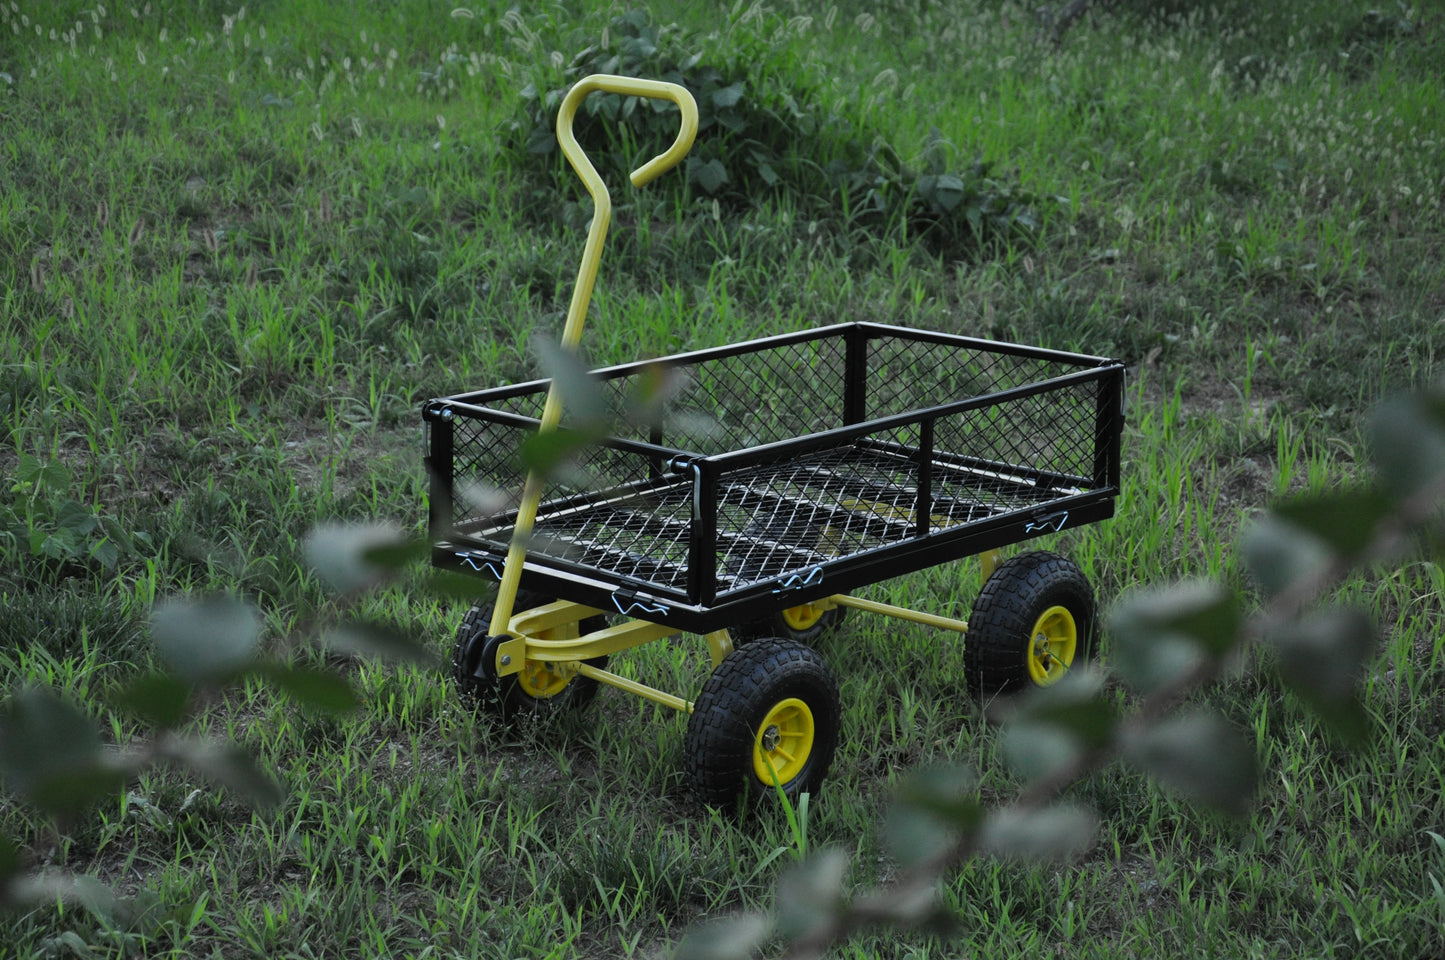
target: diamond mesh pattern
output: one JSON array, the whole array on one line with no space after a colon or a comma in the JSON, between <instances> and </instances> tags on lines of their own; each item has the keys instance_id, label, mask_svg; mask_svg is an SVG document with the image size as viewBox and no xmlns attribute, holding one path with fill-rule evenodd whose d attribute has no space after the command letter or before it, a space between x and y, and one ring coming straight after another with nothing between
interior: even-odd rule
<instances>
[{"instance_id":1,"label":"diamond mesh pattern","mask_svg":"<svg viewBox=\"0 0 1445 960\"><path fill-rule=\"evenodd\" d=\"M614 578L673 592L687 591L694 508L693 475L668 473L665 461L675 454L708 457L801 437L844 425L846 340L837 336L663 367L605 380L600 389L617 423L615 436L668 448L666 455L593 446L580 450L574 467L547 480L529 554L567 560ZM819 566L917 538L923 428L918 419L805 454L784 450L770 462L725 470L717 480L715 571L719 593L808 574ZM1093 485L1100 380L1063 384L934 419L927 530L937 532L1088 491ZM1081 368L1067 362L894 335L869 340L863 407L868 420L897 415L1045 381ZM458 409L453 434L454 519L458 535L504 552L515 522L516 496L524 481L517 450L531 431ZM658 369L669 393L662 417L649 422L632 415L640 397L658 381ZM540 391L488 402L489 408L539 418L546 393ZM510 502L468 496L469 488L511 492Z\"/></svg>"},{"instance_id":2,"label":"diamond mesh pattern","mask_svg":"<svg viewBox=\"0 0 1445 960\"><path fill-rule=\"evenodd\" d=\"M962 350L955 345L891 337L871 341L869 350L866 419L876 419L960 399L979 396L1043 381L1078 369L1055 361L977 350Z\"/></svg>"}]
</instances>

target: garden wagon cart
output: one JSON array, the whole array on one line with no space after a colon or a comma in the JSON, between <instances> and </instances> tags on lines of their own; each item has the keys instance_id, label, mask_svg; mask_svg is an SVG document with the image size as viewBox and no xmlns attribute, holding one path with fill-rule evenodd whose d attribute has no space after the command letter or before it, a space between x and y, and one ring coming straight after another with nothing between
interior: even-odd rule
<instances>
[{"instance_id":1,"label":"garden wagon cart","mask_svg":"<svg viewBox=\"0 0 1445 960\"><path fill-rule=\"evenodd\" d=\"M836 679L810 641L851 607L966 634L967 684L976 695L1058 680L1093 642L1093 590L1075 564L1052 553L1025 553L993 568L997 548L1111 516L1118 487L1123 366L1111 360L873 323L846 323L593 371L596 388L611 416L609 436L578 449L572 469L547 475L523 469L519 452L529 439L560 429L564 385L542 380L435 399L426 403L435 565L499 581L495 603L466 614L453 649L452 671L462 693L504 720L586 703L603 683L686 712L685 769L695 795L721 807L780 788L790 796L817 789L833 757L841 714ZM638 187L680 162L697 132L697 107L684 87L597 74L577 82L559 108L558 141L594 200L594 214L562 339L564 350L577 348L610 216L610 195L571 132L578 105L593 91L670 100L681 110L682 130L670 148L631 174ZM974 553L983 556L986 578L968 623L851 596L846 591ZM714 668L694 703L606 670L608 655L685 632L705 636ZM478 488L523 491L519 504L471 503L465 492ZM637 417L638 397L657 399L659 383L671 384L659 411Z\"/></svg>"}]
</instances>

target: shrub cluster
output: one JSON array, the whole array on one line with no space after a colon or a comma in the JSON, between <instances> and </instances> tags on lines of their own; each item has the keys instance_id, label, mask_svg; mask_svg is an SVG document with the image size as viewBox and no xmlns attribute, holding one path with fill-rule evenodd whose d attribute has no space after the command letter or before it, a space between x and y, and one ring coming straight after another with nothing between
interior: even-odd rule
<instances>
[{"instance_id":1,"label":"shrub cluster","mask_svg":"<svg viewBox=\"0 0 1445 960\"><path fill-rule=\"evenodd\" d=\"M510 128L507 144L525 174L545 173L551 189L572 176L560 156L555 133L556 113L568 87L579 78L598 72L677 82L695 95L699 110L699 136L685 164L686 177L659 181L658 187L710 202L693 206L738 216L766 198L792 206L804 216L848 230L859 228L880 233L900 228L944 256L965 259L1007 242L1032 240L1040 229L1043 211L1052 202L992 173L992 164L981 159L960 169L949 169L946 146L935 130L915 166L904 162L893 144L855 129L856 124L769 57L761 42L741 40L714 65L689 49L698 39L674 27L660 27L639 9L615 19L599 41L585 46L564 69L561 86L534 81L523 88L521 114ZM622 182L644 152L675 137L677 119L666 102L601 93L584 100L573 130L606 182ZM555 155L554 164L537 165L537 157Z\"/></svg>"}]
</instances>

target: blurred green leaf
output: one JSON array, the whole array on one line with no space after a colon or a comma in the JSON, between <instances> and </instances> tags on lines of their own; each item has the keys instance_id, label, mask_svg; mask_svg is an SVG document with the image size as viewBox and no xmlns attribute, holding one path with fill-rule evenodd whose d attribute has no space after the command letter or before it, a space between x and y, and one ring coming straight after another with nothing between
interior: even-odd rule
<instances>
[{"instance_id":1,"label":"blurred green leaf","mask_svg":"<svg viewBox=\"0 0 1445 960\"><path fill-rule=\"evenodd\" d=\"M502 489L468 478L459 478L454 493L456 500L470 511L478 513L493 513L501 511L514 502L514 497ZM443 515L451 515L444 511Z\"/></svg>"},{"instance_id":2,"label":"blurred green leaf","mask_svg":"<svg viewBox=\"0 0 1445 960\"><path fill-rule=\"evenodd\" d=\"M1378 407L1369 424L1368 433L1371 454L1383 486L1399 498L1406 498L1432 484L1438 483L1445 474L1445 390L1438 386L1430 390L1389 399Z\"/></svg>"},{"instance_id":3,"label":"blurred green leaf","mask_svg":"<svg viewBox=\"0 0 1445 960\"><path fill-rule=\"evenodd\" d=\"M494 590L494 586L478 577L465 575L445 570L433 570L423 577L422 588L426 593L445 599L472 602L490 596Z\"/></svg>"},{"instance_id":4,"label":"blurred green leaf","mask_svg":"<svg viewBox=\"0 0 1445 960\"><path fill-rule=\"evenodd\" d=\"M1091 810L1076 805L1064 804L1037 810L1023 810L1007 808L993 812L983 823L980 834L980 847L985 851L1003 856L1029 860L1065 860L1080 855L1092 845L1098 826L1098 816Z\"/></svg>"},{"instance_id":5,"label":"blurred green leaf","mask_svg":"<svg viewBox=\"0 0 1445 960\"><path fill-rule=\"evenodd\" d=\"M185 721L192 689L191 685L171 673L149 673L136 678L118 691L111 699L115 707L134 716L150 726L165 729L173 728Z\"/></svg>"},{"instance_id":6,"label":"blurred green leaf","mask_svg":"<svg viewBox=\"0 0 1445 960\"><path fill-rule=\"evenodd\" d=\"M965 194L965 187L962 179L957 176L949 174L944 174L936 177L933 182L931 199L941 208L946 211L950 211L956 208L963 199Z\"/></svg>"},{"instance_id":7,"label":"blurred green leaf","mask_svg":"<svg viewBox=\"0 0 1445 960\"><path fill-rule=\"evenodd\" d=\"M24 484L36 483L41 474L44 466L38 458L27 452L20 452L16 472L17 482Z\"/></svg>"},{"instance_id":8,"label":"blurred green leaf","mask_svg":"<svg viewBox=\"0 0 1445 960\"><path fill-rule=\"evenodd\" d=\"M1075 762L1083 752L1085 746L1078 738L1065 729L1053 724L1037 722L1029 718L1021 718L1006 725L1000 735L1000 746L1009 767L1025 781L1032 781L1051 776Z\"/></svg>"},{"instance_id":9,"label":"blurred green leaf","mask_svg":"<svg viewBox=\"0 0 1445 960\"><path fill-rule=\"evenodd\" d=\"M1238 642L1242 616L1239 600L1228 587L1215 582L1195 581L1179 584L1146 598L1134 606L1136 614L1142 615L1157 628L1187 636L1208 653L1216 656L1229 652Z\"/></svg>"},{"instance_id":10,"label":"blurred green leaf","mask_svg":"<svg viewBox=\"0 0 1445 960\"><path fill-rule=\"evenodd\" d=\"M976 772L965 766L941 765L914 771L900 784L897 795L898 803L929 814L945 824L960 829L970 829L977 825L982 814L977 798L978 782Z\"/></svg>"},{"instance_id":11,"label":"blurred green leaf","mask_svg":"<svg viewBox=\"0 0 1445 960\"><path fill-rule=\"evenodd\" d=\"M1072 671L1055 684L1033 690L1016 702L1016 709L1010 720L1055 727L1068 733L1083 745L1092 748L1108 742L1112 737L1119 718L1119 710L1113 697L1106 692L1106 677L1102 671L1091 665Z\"/></svg>"},{"instance_id":12,"label":"blurred green leaf","mask_svg":"<svg viewBox=\"0 0 1445 960\"><path fill-rule=\"evenodd\" d=\"M412 564L429 558L432 546L428 540L413 538L366 548L361 552L362 561L377 568L394 571L402 569Z\"/></svg>"},{"instance_id":13,"label":"blurred green leaf","mask_svg":"<svg viewBox=\"0 0 1445 960\"><path fill-rule=\"evenodd\" d=\"M32 530L32 546L38 534L40 538L38 553L56 560L63 560L71 558L77 555L79 548L79 541L74 531L64 528L47 535L43 529Z\"/></svg>"},{"instance_id":14,"label":"blurred green leaf","mask_svg":"<svg viewBox=\"0 0 1445 960\"><path fill-rule=\"evenodd\" d=\"M1376 629L1367 612L1352 608L1334 608L1312 612L1274 634L1271 639L1278 655L1277 669L1283 682L1306 702L1330 731L1348 743L1359 744L1369 736L1368 716L1360 700L1359 683L1376 643Z\"/></svg>"},{"instance_id":15,"label":"blurred green leaf","mask_svg":"<svg viewBox=\"0 0 1445 960\"><path fill-rule=\"evenodd\" d=\"M93 877L58 871L47 871L18 878L11 884L11 899L16 903L34 906L52 906L58 901L79 905L106 923L112 922L120 912L114 892L103 882ZM81 945L89 949L82 941Z\"/></svg>"},{"instance_id":16,"label":"blurred green leaf","mask_svg":"<svg viewBox=\"0 0 1445 960\"><path fill-rule=\"evenodd\" d=\"M955 840L959 831L938 818L908 804L895 803L886 814L883 824L883 840L886 850L904 867L911 867L928 860Z\"/></svg>"},{"instance_id":17,"label":"blurred green leaf","mask_svg":"<svg viewBox=\"0 0 1445 960\"><path fill-rule=\"evenodd\" d=\"M767 917L757 913L746 913L726 919L707 923L691 928L673 954L673 960L752 960L771 931L772 925Z\"/></svg>"},{"instance_id":18,"label":"blurred green leaf","mask_svg":"<svg viewBox=\"0 0 1445 960\"><path fill-rule=\"evenodd\" d=\"M340 654L379 659L390 662L407 662L429 667L435 660L433 653L423 644L388 626L372 622L354 621L338 625L322 637L322 645L327 649Z\"/></svg>"},{"instance_id":19,"label":"blurred green leaf","mask_svg":"<svg viewBox=\"0 0 1445 960\"><path fill-rule=\"evenodd\" d=\"M380 582L394 568L387 562L396 556L395 550L405 551L413 547L394 525L383 523L332 523L317 526L308 533L303 544L305 559L323 580L337 592L345 594L369 588ZM380 557L379 562L368 558L373 555Z\"/></svg>"},{"instance_id":20,"label":"blurred green leaf","mask_svg":"<svg viewBox=\"0 0 1445 960\"><path fill-rule=\"evenodd\" d=\"M101 797L120 791L129 770L105 748L93 723L84 712L47 690L28 688L17 692L0 712L0 781L43 811L58 815L79 812Z\"/></svg>"},{"instance_id":21,"label":"blurred green leaf","mask_svg":"<svg viewBox=\"0 0 1445 960\"><path fill-rule=\"evenodd\" d=\"M1271 511L1276 517L1312 534L1338 553L1351 558L1360 556L1371 541L1381 521L1390 516L1396 508L1394 500L1382 491L1370 487L1300 498L1277 505Z\"/></svg>"},{"instance_id":22,"label":"blurred green leaf","mask_svg":"<svg viewBox=\"0 0 1445 960\"><path fill-rule=\"evenodd\" d=\"M663 423L665 411L669 402L678 395L686 380L679 368L671 364L655 362L645 365L635 380L635 385L626 398L626 415L629 422L644 425L657 425Z\"/></svg>"},{"instance_id":23,"label":"blurred green leaf","mask_svg":"<svg viewBox=\"0 0 1445 960\"><path fill-rule=\"evenodd\" d=\"M279 805L284 797L281 787L271 775L262 769L250 755L234 744L193 738L169 738L161 743L161 753L196 772L206 779L234 792L257 808L270 809Z\"/></svg>"},{"instance_id":24,"label":"blurred green leaf","mask_svg":"<svg viewBox=\"0 0 1445 960\"><path fill-rule=\"evenodd\" d=\"M1292 524L1267 516L1252 524L1243 535L1241 549L1251 576L1267 598L1277 596L1296 582L1318 574L1332 559L1327 545L1317 537Z\"/></svg>"},{"instance_id":25,"label":"blurred green leaf","mask_svg":"<svg viewBox=\"0 0 1445 960\"><path fill-rule=\"evenodd\" d=\"M113 569L120 557L120 549L116 544L108 540L103 540L91 546L90 556L104 568L108 570Z\"/></svg>"},{"instance_id":26,"label":"blurred green leaf","mask_svg":"<svg viewBox=\"0 0 1445 960\"><path fill-rule=\"evenodd\" d=\"M1207 657L1219 657L1231 650L1238 642L1242 616L1238 600L1228 588L1218 583L1196 581L1136 594L1116 608L1109 623L1115 642L1112 666L1121 679L1135 689L1147 692L1176 681Z\"/></svg>"},{"instance_id":27,"label":"blurred green leaf","mask_svg":"<svg viewBox=\"0 0 1445 960\"><path fill-rule=\"evenodd\" d=\"M38 485L51 491L67 491L72 486L73 478L71 473L64 463L58 460L50 460L43 464L34 478Z\"/></svg>"},{"instance_id":28,"label":"blurred green leaf","mask_svg":"<svg viewBox=\"0 0 1445 960\"><path fill-rule=\"evenodd\" d=\"M803 938L830 924L846 907L844 883L851 858L844 850L832 848L819 851L793 867L780 878L776 890L777 933L787 939Z\"/></svg>"},{"instance_id":29,"label":"blurred green leaf","mask_svg":"<svg viewBox=\"0 0 1445 960\"><path fill-rule=\"evenodd\" d=\"M1366 612L1353 608L1334 608L1311 612L1271 638L1279 654L1279 671L1286 683L1313 698L1327 702L1342 701L1354 695L1366 661L1374 649L1376 634L1373 622Z\"/></svg>"},{"instance_id":30,"label":"blurred green leaf","mask_svg":"<svg viewBox=\"0 0 1445 960\"><path fill-rule=\"evenodd\" d=\"M214 597L201 600L173 600L156 607L152 613L151 631L153 639L169 667L183 679L198 683L219 681L249 665L259 644L261 624L255 609L240 600L227 597Z\"/></svg>"},{"instance_id":31,"label":"blurred green leaf","mask_svg":"<svg viewBox=\"0 0 1445 960\"><path fill-rule=\"evenodd\" d=\"M1076 761L1085 750L1102 746L1111 739L1118 721L1118 710L1113 698L1105 694L1105 675L1096 667L1086 666L1072 671L1057 683L1047 687L1033 689L1014 702L1012 711L1005 719L1000 738L1000 745L1011 768L1027 781L1054 775Z\"/></svg>"},{"instance_id":32,"label":"blurred green leaf","mask_svg":"<svg viewBox=\"0 0 1445 960\"><path fill-rule=\"evenodd\" d=\"M53 520L61 529L71 531L78 539L87 536L100 525L91 509L71 499L63 500L55 511Z\"/></svg>"},{"instance_id":33,"label":"blurred green leaf","mask_svg":"<svg viewBox=\"0 0 1445 960\"><path fill-rule=\"evenodd\" d=\"M939 896L939 885L936 880L931 883L919 883L906 890L897 886L878 893L860 895L852 901L856 907L867 911L875 916L887 916L894 922L911 927L925 935L946 939L952 939L963 935L964 930L958 916L951 911Z\"/></svg>"},{"instance_id":34,"label":"blurred green leaf","mask_svg":"<svg viewBox=\"0 0 1445 960\"><path fill-rule=\"evenodd\" d=\"M1346 745L1358 747L1368 743L1374 731L1374 723L1361 698L1356 695L1339 701L1319 702L1303 697L1313 713L1329 733Z\"/></svg>"},{"instance_id":35,"label":"blurred green leaf","mask_svg":"<svg viewBox=\"0 0 1445 960\"><path fill-rule=\"evenodd\" d=\"M904 866L911 866L927 860L952 843L960 833L972 830L982 819L982 808L977 798L978 778L970 768L959 766L935 766L912 771L900 784L883 824L884 843L893 856Z\"/></svg>"},{"instance_id":36,"label":"blurred green leaf","mask_svg":"<svg viewBox=\"0 0 1445 960\"><path fill-rule=\"evenodd\" d=\"M304 706L332 714L349 712L359 707L361 702L354 690L344 678L333 672L291 665L268 663L260 666L257 672L265 679L279 688Z\"/></svg>"},{"instance_id":37,"label":"blurred green leaf","mask_svg":"<svg viewBox=\"0 0 1445 960\"><path fill-rule=\"evenodd\" d=\"M547 476L556 474L563 465L575 458L576 453L594 444L606 434L600 427L596 429L582 429L562 428L544 433L540 432L531 434L521 445L519 453L523 464L528 469Z\"/></svg>"},{"instance_id":38,"label":"blurred green leaf","mask_svg":"<svg viewBox=\"0 0 1445 960\"><path fill-rule=\"evenodd\" d=\"M1158 780L1161 784L1190 800L1238 817L1248 815L1257 785L1258 763L1254 751L1241 732L1218 714L1208 710L1195 710L1170 717L1144 730L1126 746L1125 757Z\"/></svg>"},{"instance_id":39,"label":"blurred green leaf","mask_svg":"<svg viewBox=\"0 0 1445 960\"><path fill-rule=\"evenodd\" d=\"M607 423L609 413L600 380L592 374L577 351L565 348L545 338L536 338L536 348L541 367L560 394L564 413L570 425L601 423Z\"/></svg>"}]
</instances>

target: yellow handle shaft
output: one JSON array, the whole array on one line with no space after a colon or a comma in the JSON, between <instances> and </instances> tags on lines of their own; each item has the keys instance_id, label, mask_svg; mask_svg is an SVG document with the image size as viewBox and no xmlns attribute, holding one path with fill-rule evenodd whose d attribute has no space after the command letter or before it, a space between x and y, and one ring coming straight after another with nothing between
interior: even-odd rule
<instances>
[{"instance_id":1,"label":"yellow handle shaft","mask_svg":"<svg viewBox=\"0 0 1445 960\"><path fill-rule=\"evenodd\" d=\"M557 137L568 160L593 199L594 212L561 340L563 349L577 349L596 278L602 250L611 215L611 196L606 186L574 136L572 123L583 100L594 91L668 100L676 104L681 112L681 128L672 146L631 173L630 180L639 188L678 164L693 144L699 122L695 100L687 89L677 84L595 73L577 82L567 93L560 108L557 123ZM490 635L505 634L513 609L526 551L526 542L533 528L542 491L542 476L529 470L489 629ZM562 412L560 393L555 381L549 390L541 419L540 430L547 433L558 428Z\"/></svg>"}]
</instances>

